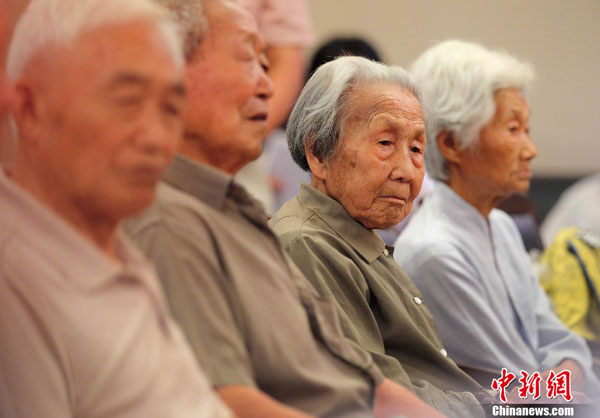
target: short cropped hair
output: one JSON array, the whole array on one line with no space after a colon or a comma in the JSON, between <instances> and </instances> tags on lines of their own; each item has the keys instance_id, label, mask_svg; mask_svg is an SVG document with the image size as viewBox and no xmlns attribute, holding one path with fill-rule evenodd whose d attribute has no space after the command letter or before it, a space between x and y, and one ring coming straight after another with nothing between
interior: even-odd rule
<instances>
[{"instance_id":1,"label":"short cropped hair","mask_svg":"<svg viewBox=\"0 0 600 418\"><path fill-rule=\"evenodd\" d=\"M382 83L398 86L414 96L421 103L421 93L409 74L401 68L371 61L365 58L352 56L344 56L329 62L319 67L305 85L293 109L288 122L286 133L290 152L295 162L305 171L310 171L305 152L305 144L309 147L314 155L322 161L328 161L337 151L340 145L340 140L344 135L344 125L351 112L350 106L358 88L365 85ZM427 110L423 109L425 115Z\"/></svg>"},{"instance_id":2,"label":"short cropped hair","mask_svg":"<svg viewBox=\"0 0 600 418\"><path fill-rule=\"evenodd\" d=\"M31 2L18 23L9 49L7 61L7 74L11 82L15 82L22 74L28 63L38 52L51 45L66 47L75 42L83 33L104 25L119 24L130 21L141 20L154 24L164 39L166 45L172 55L174 63L181 68L183 64L183 58L181 40L176 27L163 8L149 0L36 0Z\"/></svg>"},{"instance_id":3,"label":"short cropped hair","mask_svg":"<svg viewBox=\"0 0 600 418\"><path fill-rule=\"evenodd\" d=\"M205 14L205 0L152 0L166 8L177 25L181 37L184 43L184 52L186 60L191 60L207 34L209 29L209 24Z\"/></svg>"},{"instance_id":4,"label":"short cropped hair","mask_svg":"<svg viewBox=\"0 0 600 418\"><path fill-rule=\"evenodd\" d=\"M478 142L480 130L493 116L495 112L494 93L499 89L514 88L524 91L529 87L534 76L534 71L530 64L520 61L506 52L489 50L479 44L457 40L448 40L433 46L420 55L412 65L411 72L422 91L424 100L435 121L427 132L428 142L425 152L426 168L429 176L441 180L447 180L449 174L445 159L438 149L437 138L441 132L450 132L463 150Z\"/></svg>"}]
</instances>

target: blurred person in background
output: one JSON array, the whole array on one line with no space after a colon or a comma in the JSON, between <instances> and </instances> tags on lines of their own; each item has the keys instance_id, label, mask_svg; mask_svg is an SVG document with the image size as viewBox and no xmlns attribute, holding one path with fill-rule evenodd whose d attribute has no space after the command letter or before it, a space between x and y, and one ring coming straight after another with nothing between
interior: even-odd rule
<instances>
[{"instance_id":1,"label":"blurred person in background","mask_svg":"<svg viewBox=\"0 0 600 418\"><path fill-rule=\"evenodd\" d=\"M435 124L428 134L429 144L425 153L428 173L437 180L433 191L396 242L395 259L412 278L432 311L448 353L459 365L476 370L488 371L497 378L503 368L520 377L521 369L530 374L540 372L544 380L553 371L571 370L573 390L598 396L600 384L592 371L590 353L584 341L568 329L558 320L539 284L517 228L510 216L494 207L511 193L527 191L531 177L530 162L538 153L530 137L530 109L524 93L533 79L533 68L505 52L489 50L480 45L462 41L450 40L435 45L423 53L412 66L412 72L423 91L424 99L431 109ZM485 384L492 383L489 375Z\"/></svg>"},{"instance_id":2,"label":"blurred person in background","mask_svg":"<svg viewBox=\"0 0 600 418\"><path fill-rule=\"evenodd\" d=\"M576 226L584 230L600 235L600 213L598 209L600 206L600 173L596 173L580 180L563 192L557 202L546 216L540 228L540 234L545 245L549 246L561 229Z\"/></svg>"},{"instance_id":3,"label":"blurred person in background","mask_svg":"<svg viewBox=\"0 0 600 418\"><path fill-rule=\"evenodd\" d=\"M119 229L119 221L140 211L151 203L160 174L170 161L181 136L181 114L184 104L181 45L177 31L162 9L145 0L35 0L21 18L10 46L6 73L15 90L11 108L20 134L15 166L0 170L0 351L0 415L10 417L231 417L202 374L182 333L172 319L153 269Z\"/></svg>"},{"instance_id":4,"label":"blurred person in background","mask_svg":"<svg viewBox=\"0 0 600 418\"><path fill-rule=\"evenodd\" d=\"M460 369L447 354L437 332L434 320L419 291L394 261L392 248L387 246L374 230L388 228L398 223L408 214L420 188L424 173L423 153L426 143L424 114L419 91L409 74L400 68L374 62L361 57L341 57L319 67L305 86L291 114L287 129L290 151L297 164L311 174L311 184L302 184L298 196L283 205L269 223L279 238L283 247L323 298L334 300L347 338L370 352L376 363L386 376L411 389L426 402L452 417L483 416L483 411L477 402L491 402L484 389Z\"/></svg>"}]
</instances>

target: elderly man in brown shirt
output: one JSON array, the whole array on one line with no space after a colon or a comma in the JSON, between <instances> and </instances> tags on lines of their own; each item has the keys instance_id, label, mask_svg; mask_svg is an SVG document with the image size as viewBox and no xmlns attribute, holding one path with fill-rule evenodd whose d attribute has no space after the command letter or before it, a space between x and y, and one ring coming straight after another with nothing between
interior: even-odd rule
<instances>
[{"instance_id":1,"label":"elderly man in brown shirt","mask_svg":"<svg viewBox=\"0 0 600 418\"><path fill-rule=\"evenodd\" d=\"M233 174L260 154L266 130L267 100L274 92L263 53L264 43L250 14L232 2L217 1L205 2L205 14L191 8L197 1L167 1L188 37L187 84L189 88L188 112L185 116L185 139L159 190L157 203L141 218L132 221L128 230L155 262L174 314L184 329L199 360L222 398L240 417L302 417L310 415L325 417L352 417L405 415L434 417L441 415L405 388L384 378L368 353L343 337L334 306L319 297L282 251L268 226L264 211L232 178Z\"/></svg>"},{"instance_id":2,"label":"elderly man in brown shirt","mask_svg":"<svg viewBox=\"0 0 600 418\"><path fill-rule=\"evenodd\" d=\"M169 314L160 285L150 265L119 229L119 221L144 209L151 203L159 177L172 157L181 134L180 110L185 102L182 75L183 59L176 28L170 23L164 10L145 0L36 0L22 16L10 46L7 67L8 78L15 86L11 107L19 132L19 145L14 168L0 168L0 393L0 417L88 418L97 417L225 418L232 415L209 386L181 332Z\"/></svg>"}]
</instances>

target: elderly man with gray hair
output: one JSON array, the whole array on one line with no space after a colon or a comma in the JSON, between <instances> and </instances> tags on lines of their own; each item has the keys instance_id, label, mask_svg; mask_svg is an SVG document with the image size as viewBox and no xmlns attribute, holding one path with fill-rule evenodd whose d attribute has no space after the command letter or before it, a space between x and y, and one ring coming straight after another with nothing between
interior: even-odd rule
<instances>
[{"instance_id":1,"label":"elderly man with gray hair","mask_svg":"<svg viewBox=\"0 0 600 418\"><path fill-rule=\"evenodd\" d=\"M433 313L448 353L459 363L474 370L490 370L499 377L503 367L520 378L522 370L529 375L539 371L544 383L563 370L569 370L573 389L597 397L600 385L592 370L590 353L583 340L565 327L556 316L538 282L516 226L507 214L494 207L511 193L527 191L531 177L530 163L537 153L529 134L530 110L524 93L534 76L531 66L516 59L505 52L489 50L480 45L463 41L449 40L431 47L414 62L412 70L437 121L428 134L430 144L425 153L428 173L437 180L433 191L396 242L396 260L407 271L423 294ZM485 384L491 384L489 376Z\"/></svg>"},{"instance_id":2,"label":"elderly man with gray hair","mask_svg":"<svg viewBox=\"0 0 600 418\"><path fill-rule=\"evenodd\" d=\"M154 270L119 229L119 221L144 209L151 203L160 174L170 161L181 135L180 114L184 105L181 44L176 29L161 8L145 0L35 0L21 18L13 38L8 57L8 76L15 88L12 110L20 136L15 167L0 169L0 363L0 416L5 417L168 417L179 418L232 416L203 376L182 333L171 318Z\"/></svg>"},{"instance_id":3,"label":"elderly man with gray hair","mask_svg":"<svg viewBox=\"0 0 600 418\"><path fill-rule=\"evenodd\" d=\"M467 375L449 358L437 332L433 318L419 291L393 260L391 247L387 247L375 232L375 228L387 228L401 221L409 213L413 201L419 192L424 173L425 125L420 93L410 77L404 70L356 57L342 57L320 67L307 83L289 119L287 131L289 148L295 161L312 175L311 185L303 184L298 196L285 204L269 222L280 239L283 247L322 296L335 300L346 337L370 352L376 363L386 376L410 388L424 400L451 416L477 416L483 414L474 394L483 402L490 402L489 394Z\"/></svg>"}]
</instances>

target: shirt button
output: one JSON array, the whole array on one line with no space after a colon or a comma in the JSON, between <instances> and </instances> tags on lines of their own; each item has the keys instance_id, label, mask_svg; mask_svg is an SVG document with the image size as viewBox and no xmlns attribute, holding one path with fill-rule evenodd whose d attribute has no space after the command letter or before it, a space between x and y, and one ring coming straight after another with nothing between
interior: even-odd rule
<instances>
[{"instance_id":1,"label":"shirt button","mask_svg":"<svg viewBox=\"0 0 600 418\"><path fill-rule=\"evenodd\" d=\"M383 252L385 256L388 256L389 254L389 252L387 248L385 248Z\"/></svg>"},{"instance_id":2,"label":"shirt button","mask_svg":"<svg viewBox=\"0 0 600 418\"><path fill-rule=\"evenodd\" d=\"M448 357L446 356L448 355L446 350L443 347L440 351L440 352L444 357Z\"/></svg>"},{"instance_id":3,"label":"shirt button","mask_svg":"<svg viewBox=\"0 0 600 418\"><path fill-rule=\"evenodd\" d=\"M418 305L422 304L422 300L418 297L416 295L413 299L416 304Z\"/></svg>"}]
</instances>

